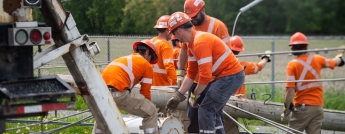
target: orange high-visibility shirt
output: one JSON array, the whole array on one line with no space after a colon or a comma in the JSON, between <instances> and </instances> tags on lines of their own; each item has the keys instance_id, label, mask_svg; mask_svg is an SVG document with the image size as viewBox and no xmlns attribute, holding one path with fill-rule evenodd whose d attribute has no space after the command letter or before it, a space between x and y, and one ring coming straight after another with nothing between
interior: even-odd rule
<instances>
[{"instance_id":1,"label":"orange high-visibility shirt","mask_svg":"<svg viewBox=\"0 0 345 134\"><path fill-rule=\"evenodd\" d=\"M140 55L138 53L134 53L134 54L127 56L121 57L114 60L106 67L102 73L102 76L105 82L108 86L111 86L117 89L121 92L123 92L127 89L132 89L134 85L140 82L141 86L141 88L140 93L148 99L151 100L151 93L150 91L152 82L153 72L153 68L151 64L145 59Z\"/></svg>"},{"instance_id":2,"label":"orange high-visibility shirt","mask_svg":"<svg viewBox=\"0 0 345 134\"><path fill-rule=\"evenodd\" d=\"M177 46L175 46L173 50L173 54L174 64L175 69L179 68L178 67L177 64L178 60L177 60L179 56L180 50L181 48Z\"/></svg>"},{"instance_id":3,"label":"orange high-visibility shirt","mask_svg":"<svg viewBox=\"0 0 345 134\"><path fill-rule=\"evenodd\" d=\"M206 19L204 23L198 26L193 26L193 29L197 31L201 31L211 33L215 35L221 39L222 41L226 43L226 45L230 47L230 38L227 27L223 22L213 17L207 16L206 15ZM181 48L183 49L187 49L187 48L186 44L181 44ZM196 77L195 81L197 84L199 77Z\"/></svg>"},{"instance_id":4,"label":"orange high-visibility shirt","mask_svg":"<svg viewBox=\"0 0 345 134\"><path fill-rule=\"evenodd\" d=\"M207 16L206 15L206 19L204 23L198 26L194 26L195 30L200 31L202 31L214 34L215 35L218 37L229 46L230 46L230 38L227 27L223 22L213 17Z\"/></svg>"},{"instance_id":5,"label":"orange high-visibility shirt","mask_svg":"<svg viewBox=\"0 0 345 134\"><path fill-rule=\"evenodd\" d=\"M334 69L335 65L335 63L333 59L327 59L319 55L312 55L306 54L297 57L288 63L286 71L287 79L287 81L304 80L310 80L321 79L320 71L324 68L329 68ZM324 105L323 98L323 90L322 83L320 82L287 82L286 84L286 88L295 88L294 105L297 106L303 104L315 106L322 106Z\"/></svg>"},{"instance_id":6,"label":"orange high-visibility shirt","mask_svg":"<svg viewBox=\"0 0 345 134\"><path fill-rule=\"evenodd\" d=\"M197 31L193 30L192 39L188 45L188 49L187 51L188 57L187 78L195 79L199 72L199 83L206 85L215 78L232 75L237 73L243 70L242 66L237 59L228 46L220 39L216 36L212 34L205 32Z\"/></svg>"},{"instance_id":7,"label":"orange high-visibility shirt","mask_svg":"<svg viewBox=\"0 0 345 134\"><path fill-rule=\"evenodd\" d=\"M262 68L260 64L259 63L247 62L244 61L239 63L243 66L247 66L246 67L244 70L245 75L257 74L260 70L261 71ZM246 96L246 87L244 84L233 94L235 95L242 94L245 98Z\"/></svg>"},{"instance_id":8,"label":"orange high-visibility shirt","mask_svg":"<svg viewBox=\"0 0 345 134\"><path fill-rule=\"evenodd\" d=\"M156 47L157 49L158 63L153 65L154 66L153 71L154 69L153 81L153 85L156 86L166 86L177 85L177 80L176 71L174 66L173 55L173 50L172 46L167 40L160 38L157 36L151 40Z\"/></svg>"}]
</instances>

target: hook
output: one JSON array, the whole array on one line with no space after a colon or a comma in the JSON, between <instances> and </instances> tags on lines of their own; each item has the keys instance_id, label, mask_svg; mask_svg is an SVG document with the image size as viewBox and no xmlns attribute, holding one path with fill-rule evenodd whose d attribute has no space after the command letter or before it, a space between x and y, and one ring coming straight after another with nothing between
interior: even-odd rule
<instances>
[{"instance_id":1,"label":"hook","mask_svg":"<svg viewBox=\"0 0 345 134\"><path fill-rule=\"evenodd\" d=\"M267 101L271 98L271 94L265 94L261 96L268 95L270 96L266 99L265 98L264 105L266 105L266 101Z\"/></svg>"}]
</instances>

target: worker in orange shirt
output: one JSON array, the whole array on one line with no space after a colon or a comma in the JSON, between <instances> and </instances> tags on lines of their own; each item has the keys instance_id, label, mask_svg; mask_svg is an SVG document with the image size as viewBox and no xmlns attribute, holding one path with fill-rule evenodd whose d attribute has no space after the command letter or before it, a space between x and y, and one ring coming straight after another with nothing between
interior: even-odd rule
<instances>
[{"instance_id":1,"label":"worker in orange shirt","mask_svg":"<svg viewBox=\"0 0 345 134\"><path fill-rule=\"evenodd\" d=\"M243 61L239 63L244 67L244 71L245 75L257 74L261 69L265 67L266 63L271 61L270 59L270 55L268 54L266 54L261 57L262 60L261 61L257 63L253 62L247 62ZM242 39L238 36L234 36L230 38L230 47L232 51L235 55L238 55L239 53L244 51L244 44ZM224 116L225 122L224 120L225 132L228 134L239 134L238 124L226 116ZM232 95L237 96L245 97L246 95L246 89L245 85L243 85ZM266 53L270 53L270 51L266 51ZM235 118L234 116L233 118L237 120L236 116Z\"/></svg>"},{"instance_id":2,"label":"worker in orange shirt","mask_svg":"<svg viewBox=\"0 0 345 134\"><path fill-rule=\"evenodd\" d=\"M145 134L154 134L158 133L158 126L157 122L158 118L157 111L155 105L151 101L151 92L150 92L152 81L153 72L153 68L151 64L157 63L157 54L155 46L151 42L150 40L143 40L140 42L134 42L133 47L134 53L130 55L118 58L113 61L106 67L102 73L102 76L113 96L114 100L119 108L120 109L137 116L143 117L142 126ZM139 83L139 81L141 85L140 94L135 93L131 93L131 90L135 84ZM95 124L94 131L97 134L103 133L99 130Z\"/></svg>"},{"instance_id":3,"label":"worker in orange shirt","mask_svg":"<svg viewBox=\"0 0 345 134\"><path fill-rule=\"evenodd\" d=\"M179 103L186 99L184 95L190 88L188 103L194 108L198 108L198 120L199 130L196 132L190 132L188 129L188 133L225 133L223 124L221 118L223 108L230 97L244 82L244 75L243 68L228 46L219 38L212 34L206 32L196 31L192 28L191 18L183 12L175 12L170 18L168 22L169 30L174 36L182 42L188 42L187 50L188 52L188 61L187 74L184 79L181 86L169 100L167 103L166 109L168 113L174 111ZM199 80L195 88L191 88L198 73L199 73ZM181 58L187 58L186 56Z\"/></svg>"},{"instance_id":4,"label":"worker in orange shirt","mask_svg":"<svg viewBox=\"0 0 345 134\"><path fill-rule=\"evenodd\" d=\"M297 57L288 63L286 71L287 81L292 81L286 83L286 90L284 107L284 111L281 116L281 120L286 123L288 115L292 112L292 114L289 123L289 127L293 128L300 131L304 131L309 134L314 134L321 133L322 122L323 118L323 108L324 104L323 97L323 88L321 82L296 82L296 80L316 80L321 79L320 71L324 68L329 68L334 69L336 65L340 67L344 65L343 55L343 51L338 51L338 55L332 59L328 59L322 56L309 54L306 52L293 52L292 54ZM289 45L292 51L307 50L309 43L305 35L300 32L295 32L290 39ZM294 103L292 105L292 98Z\"/></svg>"},{"instance_id":5,"label":"worker in orange shirt","mask_svg":"<svg viewBox=\"0 0 345 134\"><path fill-rule=\"evenodd\" d=\"M261 57L262 60L261 61L257 63L251 62L247 62L243 61L239 63L246 68L244 70L245 75L257 74L260 71L265 67L266 63L270 62L270 55L271 51L266 51L267 54L266 54L262 56ZM238 55L239 53L244 51L244 44L242 39L238 36L234 36L230 38L230 47L232 51L235 55ZM237 92L233 95L241 95L242 97L246 97L246 90L245 85L242 85L240 89L236 91Z\"/></svg>"},{"instance_id":6,"label":"worker in orange shirt","mask_svg":"<svg viewBox=\"0 0 345 134\"><path fill-rule=\"evenodd\" d=\"M179 40L176 38L175 37L173 34L171 37L171 39L173 47L173 56L175 69L179 68L177 66L177 65L178 59L177 61L180 52L180 48L181 49Z\"/></svg>"},{"instance_id":7,"label":"worker in orange shirt","mask_svg":"<svg viewBox=\"0 0 345 134\"><path fill-rule=\"evenodd\" d=\"M158 52L158 60L157 64L154 64L153 87L154 86L168 86L177 85L177 80L176 71L174 67L173 54L173 49L169 41L171 37L171 35L168 31L168 25L167 27L168 20L170 16L168 15L163 15L158 19L156 25L153 27L157 30L158 34L159 35L155 37L151 39L151 40L156 47Z\"/></svg>"},{"instance_id":8,"label":"worker in orange shirt","mask_svg":"<svg viewBox=\"0 0 345 134\"><path fill-rule=\"evenodd\" d=\"M184 13L188 15L192 20L192 24L194 25L194 29L198 31L201 31L211 33L217 36L218 37L229 46L230 46L230 38L227 27L223 22L213 17L206 15L205 8L204 9L205 3L203 0L186 0L184 4ZM184 70L183 69L187 62L187 59L183 59L179 58L179 66L181 66L182 67L178 69ZM187 54L184 45L186 44L182 44L182 48L180 54L181 55L185 55L182 57L187 57Z\"/></svg>"}]
</instances>

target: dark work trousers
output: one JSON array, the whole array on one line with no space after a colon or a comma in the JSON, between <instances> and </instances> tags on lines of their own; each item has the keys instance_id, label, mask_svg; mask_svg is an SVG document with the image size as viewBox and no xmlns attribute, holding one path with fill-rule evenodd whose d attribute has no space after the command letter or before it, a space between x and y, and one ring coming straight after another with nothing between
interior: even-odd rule
<instances>
[{"instance_id":1,"label":"dark work trousers","mask_svg":"<svg viewBox=\"0 0 345 134\"><path fill-rule=\"evenodd\" d=\"M190 118L190 123L188 127L188 133L208 133L225 134L223 123L224 121L223 113L222 112L223 108L232 94L237 91L244 82L244 75L243 71L239 72L239 73L228 76L221 77L216 79L208 84L204 91L200 94L200 98L197 101L198 104L200 104L199 108L192 108L187 101L187 113L189 120ZM190 92L193 92L197 84L193 84L193 86L189 89L188 98L190 97Z\"/></svg>"}]
</instances>

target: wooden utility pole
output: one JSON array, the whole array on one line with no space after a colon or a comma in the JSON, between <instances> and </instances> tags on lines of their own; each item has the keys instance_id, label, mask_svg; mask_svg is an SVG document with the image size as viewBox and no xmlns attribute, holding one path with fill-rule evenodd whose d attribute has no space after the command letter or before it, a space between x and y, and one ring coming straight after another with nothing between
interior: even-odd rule
<instances>
[{"instance_id":1,"label":"wooden utility pole","mask_svg":"<svg viewBox=\"0 0 345 134\"><path fill-rule=\"evenodd\" d=\"M71 51L62 56L81 93L97 123L102 132L110 134L125 134L129 133L129 131L123 120L122 116L107 87L101 76L99 71L93 61L93 59L90 55L89 51L85 50L86 46L75 47L74 48L72 44L70 48ZM56 48L60 47L79 38L83 38L84 41L88 41L88 36L81 36L77 28L76 23L73 18L71 13L66 12L62 5L60 0L42 0L42 6L40 10L45 20L47 25L51 27Z\"/></svg>"}]
</instances>

